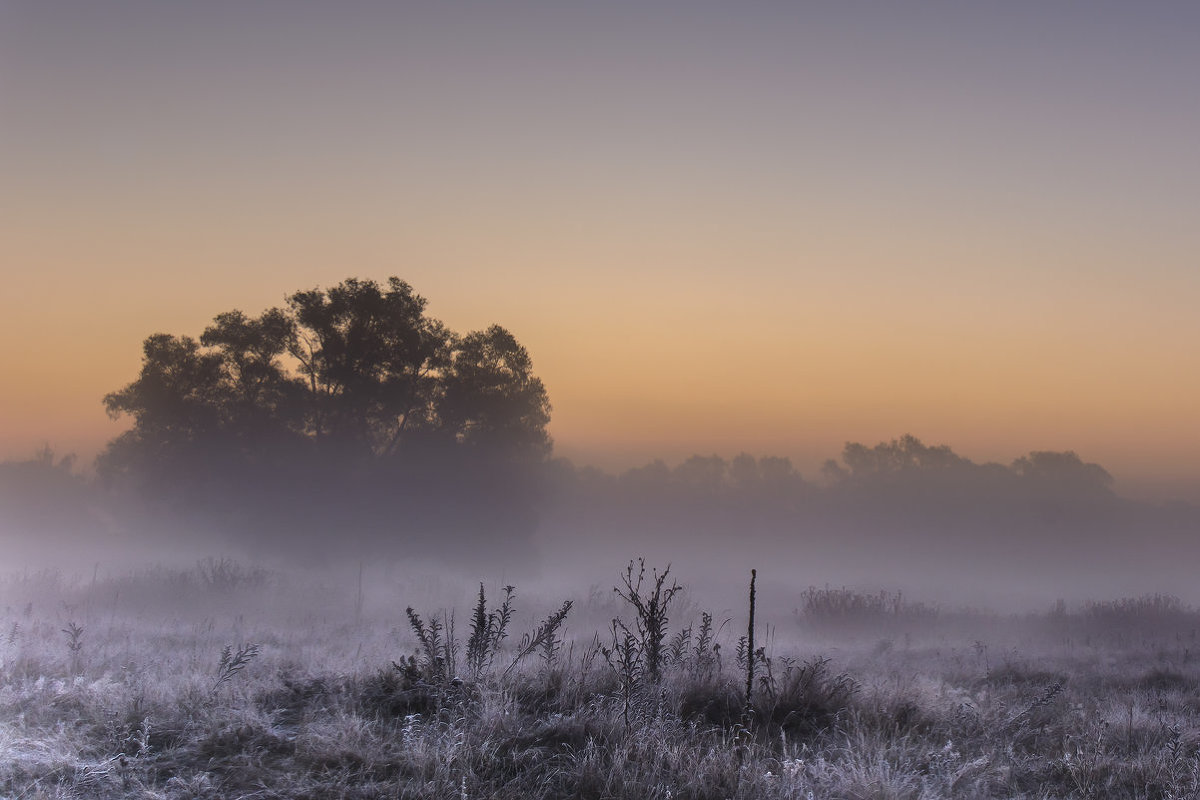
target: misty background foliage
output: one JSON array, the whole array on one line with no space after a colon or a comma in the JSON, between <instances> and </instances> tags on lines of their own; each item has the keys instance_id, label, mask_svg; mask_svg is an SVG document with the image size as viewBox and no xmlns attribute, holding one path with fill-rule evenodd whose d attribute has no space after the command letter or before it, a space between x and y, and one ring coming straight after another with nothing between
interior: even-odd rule
<instances>
[{"instance_id":1,"label":"misty background foliage","mask_svg":"<svg viewBox=\"0 0 1200 800\"><path fill-rule=\"evenodd\" d=\"M806 479L784 458L694 456L673 467L659 461L615 476L584 467L562 477L543 518L555 537L574 535L571 548L583 553L602 540L608 548L686 565L694 573L708 564L772 564L774 573L798 585L838 582L936 591L947 597L1008 603L1023 592L1038 600L1168 590L1192 597L1192 560L1200 556L1200 514L1194 506L1133 501L1116 494L1109 472L1071 452L1034 451L1007 464L975 463L943 445L930 446L908 435L872 446L851 442L812 479ZM687 553L703 553L704 559L687 560Z\"/></svg>"},{"instance_id":2,"label":"misty background foliage","mask_svg":"<svg viewBox=\"0 0 1200 800\"><path fill-rule=\"evenodd\" d=\"M159 333L147 337L137 379L102 398L110 415L133 422L97 459L95 475L84 478L71 457L57 459L48 448L31 459L0 464L0 521L7 536L68 544L99 543L116 532L176 548L185 543L312 559L443 555L458 562L529 564L539 545L676 559L681 542L719 556L800 554L810 562L881 562L895 569L1007 567L1056 575L1105 569L1133 557L1179 566L1179 553L1194 553L1200 513L1192 506L1134 502L1116 495L1109 472L1071 452L1032 452L1008 464L975 463L943 445L931 446L910 435L871 446L851 442L816 475L805 479L785 457L695 455L672 467L660 460L615 475L552 457L549 396L527 352L510 332L498 325L460 335L426 313L426 301L398 277L383 283L352 278L333 287L295 292L282 305L252 317L238 310L220 313L199 337Z\"/></svg>"}]
</instances>

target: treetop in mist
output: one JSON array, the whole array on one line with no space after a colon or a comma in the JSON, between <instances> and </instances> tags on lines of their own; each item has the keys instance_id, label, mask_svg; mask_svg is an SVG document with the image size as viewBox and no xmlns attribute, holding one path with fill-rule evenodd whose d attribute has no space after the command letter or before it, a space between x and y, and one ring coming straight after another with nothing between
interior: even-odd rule
<instances>
[{"instance_id":1,"label":"treetop in mist","mask_svg":"<svg viewBox=\"0 0 1200 800\"><path fill-rule=\"evenodd\" d=\"M905 435L897 439L870 447L857 442L846 442L840 463L829 459L822 468L822 476L830 486L877 484L882 482L901 483L907 480L952 480L1020 483L1024 485L1038 484L1067 493L1111 495L1112 476L1098 464L1086 463L1074 452L1034 451L1015 460L1007 467L994 463L978 464L955 453L946 445L928 446L912 435Z\"/></svg>"},{"instance_id":2,"label":"treetop in mist","mask_svg":"<svg viewBox=\"0 0 1200 800\"><path fill-rule=\"evenodd\" d=\"M612 476L589 467L578 470L578 479L594 483L612 483L635 491L662 492L677 490L689 493L760 498L765 494L787 496L881 491L889 487L914 488L924 485L963 490L973 485L999 492L1004 489L1050 492L1063 496L1113 497L1111 476L1101 465L1084 462L1075 452L1034 451L1007 464L977 463L957 454L947 445L929 446L910 434L871 446L856 442L846 442L840 460L830 459L824 463L817 481L806 481L788 458L775 456L757 457L744 452L730 459L715 454L690 456L673 467L659 459Z\"/></svg>"}]
</instances>

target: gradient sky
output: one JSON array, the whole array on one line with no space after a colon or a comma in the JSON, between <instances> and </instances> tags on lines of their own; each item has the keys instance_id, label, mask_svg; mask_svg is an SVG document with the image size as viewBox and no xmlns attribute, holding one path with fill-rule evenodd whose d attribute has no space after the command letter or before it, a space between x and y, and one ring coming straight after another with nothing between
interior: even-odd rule
<instances>
[{"instance_id":1,"label":"gradient sky","mask_svg":"<svg viewBox=\"0 0 1200 800\"><path fill-rule=\"evenodd\" d=\"M123 427L105 418L100 398L136 377L142 339L156 331L196 335L221 310L261 311L297 289L398 274L430 300L430 312L461 332L500 322L528 347L555 405L552 429L560 455L613 468L700 452L790 455L807 474L849 440L872 443L908 432L977 460L1008 461L1032 449L1070 449L1109 468L1126 494L1200 498L1200 4L1187 2L807 3L195 2L0 0L0 369L0 458L29 456L41 443L88 458Z\"/></svg>"}]
</instances>

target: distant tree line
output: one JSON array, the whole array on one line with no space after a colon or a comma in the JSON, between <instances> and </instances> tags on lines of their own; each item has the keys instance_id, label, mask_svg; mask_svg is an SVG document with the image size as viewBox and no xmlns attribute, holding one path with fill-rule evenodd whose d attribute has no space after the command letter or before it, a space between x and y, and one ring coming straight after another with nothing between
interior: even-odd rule
<instances>
[{"instance_id":1,"label":"distant tree line","mask_svg":"<svg viewBox=\"0 0 1200 800\"><path fill-rule=\"evenodd\" d=\"M97 459L98 485L90 485L73 472L73 463L44 451L29 461L0 463L0 532L85 530L98 519L129 526L128 508L146 510L132 526L245 545L248 549L322 556L342 552L401 555L414 552L490 560L523 558L540 518L561 529L589 519L588 529L615 542L653 531L739 536L749 528L786 542L882 537L937 546L956 541L1043 542L1123 529L1170 530L1179 541L1190 541L1196 509L1158 509L1117 498L1108 472L1070 452L1034 451L1008 464L974 463L944 445L930 446L909 435L871 446L851 441L810 480L785 457L695 455L672 467L659 460L617 475L551 458L549 397L528 353L510 332L496 325L460 336L426 313L426 301L396 277L382 283L351 278L333 287L293 292L282 305L252 316L236 310L218 314L199 337L157 333L146 338L137 379L102 399L110 415L133 422Z\"/></svg>"},{"instance_id":2,"label":"distant tree line","mask_svg":"<svg viewBox=\"0 0 1200 800\"><path fill-rule=\"evenodd\" d=\"M671 467L660 460L616 474L562 465L550 515L554 526L569 529L580 519L580 529L636 544L648 535L715 552L756 541L811 554L828 551L867 561L897 556L946 560L1038 552L1047 562L1098 553L1100 548L1151 541L1161 533L1173 541L1200 517L1196 509L1159 507L1118 497L1109 472L1071 452L1034 451L1007 464L975 463L943 445L930 446L909 435L873 445L847 442L838 460L828 460L818 473L807 479L785 458L693 456Z\"/></svg>"},{"instance_id":3,"label":"distant tree line","mask_svg":"<svg viewBox=\"0 0 1200 800\"><path fill-rule=\"evenodd\" d=\"M249 432L206 441L189 428L155 427L162 439L140 439L137 425L105 452L99 480L90 484L73 470L73 461L43 450L30 460L0 463L0 533L28 531L47 538L86 534L140 502L153 511L146 524L232 537L248 546L306 553L444 554L448 557L528 557L529 535L541 519L554 531L585 523L620 549L644 545L646 535L681 536L696 544L721 538L743 539L749 529L774 541L808 548L832 541L940 547L951 544L967 553L1021 545L1046 555L1058 542L1071 553L1101 545L1113 532L1125 532L1129 541L1168 541L1190 549L1200 511L1187 505L1155 506L1117 497L1108 472L1070 452L1035 451L1006 465L972 462L944 446L928 446L910 435L871 446L851 442L810 481L785 457L695 455L673 466L660 460L615 474L549 457L541 446L505 448L430 428L394 448L338 443L310 432L291 433L255 449Z\"/></svg>"},{"instance_id":4,"label":"distant tree line","mask_svg":"<svg viewBox=\"0 0 1200 800\"><path fill-rule=\"evenodd\" d=\"M871 446L847 441L839 460L828 459L814 480L806 480L787 457L757 457L743 453L729 460L717 455L693 455L673 467L660 460L613 475L588 467L577 469L568 467L576 481L610 493L626 495L629 499L674 497L697 501L705 499L740 500L755 503L777 500L808 503L829 502L855 497L917 496L926 503L936 498L999 497L1009 501L1018 496L1055 498L1064 502L1095 502L1115 499L1112 476L1100 465L1083 461L1075 452L1034 451L1006 465L995 463L976 464L944 445L928 446L910 434Z\"/></svg>"}]
</instances>

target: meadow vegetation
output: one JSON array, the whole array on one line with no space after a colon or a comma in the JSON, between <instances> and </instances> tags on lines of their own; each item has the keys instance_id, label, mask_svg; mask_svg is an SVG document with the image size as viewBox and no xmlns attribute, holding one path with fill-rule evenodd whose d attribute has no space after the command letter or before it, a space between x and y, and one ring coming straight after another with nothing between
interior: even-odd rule
<instances>
[{"instance_id":1,"label":"meadow vegetation","mask_svg":"<svg viewBox=\"0 0 1200 800\"><path fill-rule=\"evenodd\" d=\"M1196 653L1200 613L1167 596L1118 599L1018 616L936 608L886 593L797 586L792 615L759 621L752 640L745 610L725 615L704 610L671 571L634 562L603 586L575 597L539 597L510 586L436 586L429 576L394 577L363 600L360 590L209 559L189 569L158 567L127 575L79 579L52 572L12 574L0 586L0 796L24 798L329 798L1183 798L1200 796L1200 666Z\"/></svg>"}]
</instances>

